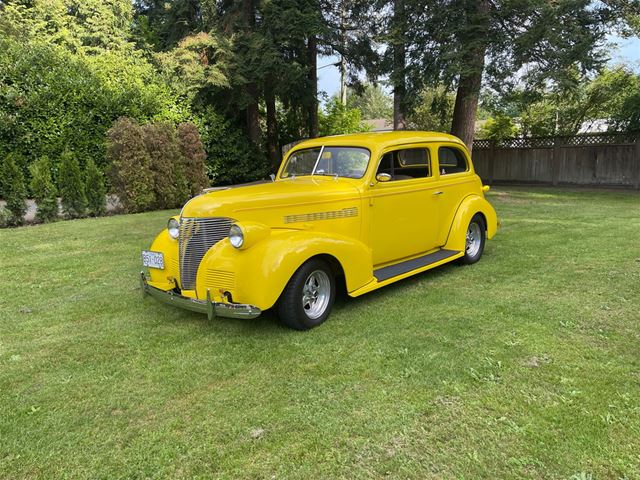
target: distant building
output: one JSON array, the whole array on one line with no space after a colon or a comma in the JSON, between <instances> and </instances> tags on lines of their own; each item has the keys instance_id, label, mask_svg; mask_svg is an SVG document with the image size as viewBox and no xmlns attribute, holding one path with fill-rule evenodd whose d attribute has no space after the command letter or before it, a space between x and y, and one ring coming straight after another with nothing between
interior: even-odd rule
<instances>
[{"instance_id":1,"label":"distant building","mask_svg":"<svg viewBox=\"0 0 640 480\"><path fill-rule=\"evenodd\" d=\"M393 129L393 121L388 119L380 118L382 119L369 119L363 120L363 123L370 126L372 131L383 131Z\"/></svg>"},{"instance_id":2,"label":"distant building","mask_svg":"<svg viewBox=\"0 0 640 480\"><path fill-rule=\"evenodd\" d=\"M578 134L589 133L600 133L609 131L610 121L607 119L595 119L593 120L586 121L581 124Z\"/></svg>"}]
</instances>

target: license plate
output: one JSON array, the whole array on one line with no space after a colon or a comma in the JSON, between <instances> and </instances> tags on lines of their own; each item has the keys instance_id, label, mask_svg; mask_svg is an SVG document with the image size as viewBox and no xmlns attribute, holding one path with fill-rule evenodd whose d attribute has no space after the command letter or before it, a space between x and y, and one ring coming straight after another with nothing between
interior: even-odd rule
<instances>
[{"instance_id":1,"label":"license plate","mask_svg":"<svg viewBox=\"0 0 640 480\"><path fill-rule=\"evenodd\" d=\"M142 253L142 260L143 266L153 268L160 269L164 269L164 257L162 252L147 251L143 250Z\"/></svg>"}]
</instances>

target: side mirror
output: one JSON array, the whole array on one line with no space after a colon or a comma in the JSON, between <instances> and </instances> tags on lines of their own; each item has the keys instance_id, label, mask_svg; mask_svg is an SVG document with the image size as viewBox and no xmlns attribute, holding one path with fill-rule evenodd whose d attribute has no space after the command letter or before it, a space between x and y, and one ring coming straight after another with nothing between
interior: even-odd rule
<instances>
[{"instance_id":1,"label":"side mirror","mask_svg":"<svg viewBox=\"0 0 640 480\"><path fill-rule=\"evenodd\" d=\"M376 175L376 179L377 181L382 183L390 181L392 178L390 174L386 173L379 173Z\"/></svg>"}]
</instances>

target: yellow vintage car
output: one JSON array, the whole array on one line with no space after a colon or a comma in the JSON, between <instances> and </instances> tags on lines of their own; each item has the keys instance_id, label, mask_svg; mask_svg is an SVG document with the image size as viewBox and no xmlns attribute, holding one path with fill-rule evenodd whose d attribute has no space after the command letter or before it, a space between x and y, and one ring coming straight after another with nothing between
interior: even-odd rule
<instances>
[{"instance_id":1,"label":"yellow vintage car","mask_svg":"<svg viewBox=\"0 0 640 480\"><path fill-rule=\"evenodd\" d=\"M149 277L140 273L143 293L170 304L216 317L253 318L274 307L280 319L291 328L305 330L321 325L331 313L338 283L354 298L413 275L455 260L467 265L480 260L486 240L493 237L498 227L496 213L483 194L487 190L474 170L468 150L458 138L442 133L397 131L324 137L303 141L289 151L272 182L208 190L187 202L178 216L169 219L167 227L157 236L149 250L142 253L143 263L149 269Z\"/></svg>"}]
</instances>

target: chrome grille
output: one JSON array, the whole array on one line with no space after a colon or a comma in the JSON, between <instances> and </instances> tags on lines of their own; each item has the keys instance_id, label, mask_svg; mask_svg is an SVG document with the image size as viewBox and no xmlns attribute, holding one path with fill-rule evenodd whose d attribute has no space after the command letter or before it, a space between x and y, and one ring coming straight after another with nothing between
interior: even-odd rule
<instances>
[{"instance_id":1,"label":"chrome grille","mask_svg":"<svg viewBox=\"0 0 640 480\"><path fill-rule=\"evenodd\" d=\"M195 289L196 277L197 271L201 261L208 250L219 241L228 236L229 230L234 221L232 219L223 217L201 218L186 218L182 217L180 221L179 250L179 261L181 288L185 290L191 290Z\"/></svg>"}]
</instances>

